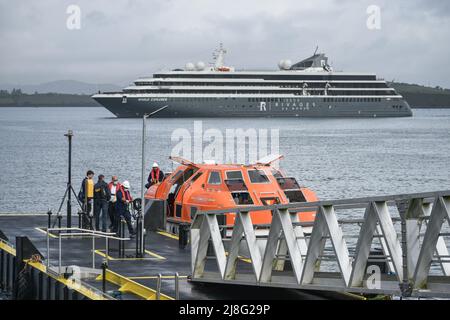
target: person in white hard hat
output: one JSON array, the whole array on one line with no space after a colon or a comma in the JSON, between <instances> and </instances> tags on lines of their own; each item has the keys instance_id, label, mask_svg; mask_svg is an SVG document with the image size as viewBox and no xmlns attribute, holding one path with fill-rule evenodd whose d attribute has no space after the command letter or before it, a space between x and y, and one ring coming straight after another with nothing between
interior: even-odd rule
<instances>
[{"instance_id":1,"label":"person in white hard hat","mask_svg":"<svg viewBox=\"0 0 450 320\"><path fill-rule=\"evenodd\" d=\"M153 185L162 182L164 178L164 174L162 170L160 169L158 164L155 161L152 166L152 169L148 177L148 183L144 186L147 188L148 188Z\"/></svg>"},{"instance_id":2,"label":"person in white hard hat","mask_svg":"<svg viewBox=\"0 0 450 320\"><path fill-rule=\"evenodd\" d=\"M124 181L120 187L118 192L116 194L117 199L116 203L116 207L119 218L117 222L120 222L120 217L124 218L126 222L128 227L129 233L131 237L135 235L135 232L131 223L131 215L129 210L129 206L133 200L129 190L130 188L130 184L128 181ZM119 228L114 228L117 230Z\"/></svg>"}]
</instances>

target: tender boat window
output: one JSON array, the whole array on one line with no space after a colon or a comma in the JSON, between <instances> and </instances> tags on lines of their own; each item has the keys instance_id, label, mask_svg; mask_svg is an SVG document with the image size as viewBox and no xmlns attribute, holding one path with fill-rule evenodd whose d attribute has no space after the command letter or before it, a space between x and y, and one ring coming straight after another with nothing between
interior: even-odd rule
<instances>
[{"instance_id":1,"label":"tender boat window","mask_svg":"<svg viewBox=\"0 0 450 320\"><path fill-rule=\"evenodd\" d=\"M273 168L271 172L272 172L272 174L275 178L279 178L283 177L280 171L274 168Z\"/></svg>"},{"instance_id":2,"label":"tender boat window","mask_svg":"<svg viewBox=\"0 0 450 320\"><path fill-rule=\"evenodd\" d=\"M242 172L240 171L226 171L226 176L228 180L237 179L243 180Z\"/></svg>"},{"instance_id":3,"label":"tender boat window","mask_svg":"<svg viewBox=\"0 0 450 320\"><path fill-rule=\"evenodd\" d=\"M291 178L277 177L277 179L278 183L283 190L300 189L300 187L297 182L295 178Z\"/></svg>"},{"instance_id":4,"label":"tender boat window","mask_svg":"<svg viewBox=\"0 0 450 320\"><path fill-rule=\"evenodd\" d=\"M195 182L203 173L204 172L197 172L191 180L191 182Z\"/></svg>"},{"instance_id":5,"label":"tender boat window","mask_svg":"<svg viewBox=\"0 0 450 320\"><path fill-rule=\"evenodd\" d=\"M248 174L251 182L254 183L267 183L270 181L264 172L265 171L259 170L248 170Z\"/></svg>"},{"instance_id":6,"label":"tender boat window","mask_svg":"<svg viewBox=\"0 0 450 320\"><path fill-rule=\"evenodd\" d=\"M181 171L180 169L171 179L172 182L176 181L183 173L182 169Z\"/></svg>"},{"instance_id":7,"label":"tender boat window","mask_svg":"<svg viewBox=\"0 0 450 320\"><path fill-rule=\"evenodd\" d=\"M209 184L214 184L216 185L221 184L221 180L220 173L217 171L212 171L209 176L208 183Z\"/></svg>"}]
</instances>

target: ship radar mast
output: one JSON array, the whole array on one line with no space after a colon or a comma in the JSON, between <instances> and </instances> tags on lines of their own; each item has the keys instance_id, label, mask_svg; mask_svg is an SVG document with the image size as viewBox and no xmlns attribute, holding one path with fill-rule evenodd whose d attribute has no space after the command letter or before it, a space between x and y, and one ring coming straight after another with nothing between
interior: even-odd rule
<instances>
[{"instance_id":1,"label":"ship radar mast","mask_svg":"<svg viewBox=\"0 0 450 320\"><path fill-rule=\"evenodd\" d=\"M224 56L227 52L225 48L224 50L223 43L219 43L219 48L214 51L213 54L214 65L215 69L217 69L224 66Z\"/></svg>"},{"instance_id":2,"label":"ship radar mast","mask_svg":"<svg viewBox=\"0 0 450 320\"><path fill-rule=\"evenodd\" d=\"M223 43L220 43L219 48L214 51L213 54L213 59L214 61L213 66L213 70L216 71L234 71L234 68L230 67L224 65L224 57L227 52L227 50L223 47Z\"/></svg>"}]
</instances>

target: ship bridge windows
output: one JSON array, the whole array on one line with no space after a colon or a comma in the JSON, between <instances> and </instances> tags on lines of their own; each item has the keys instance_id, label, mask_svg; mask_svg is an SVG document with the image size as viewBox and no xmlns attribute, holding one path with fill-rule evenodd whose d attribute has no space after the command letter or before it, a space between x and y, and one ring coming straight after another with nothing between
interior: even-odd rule
<instances>
[{"instance_id":1,"label":"ship bridge windows","mask_svg":"<svg viewBox=\"0 0 450 320\"><path fill-rule=\"evenodd\" d=\"M269 180L267 176L263 170L259 170L256 169L252 170L248 170L248 172L249 178L252 183L269 183Z\"/></svg>"}]
</instances>

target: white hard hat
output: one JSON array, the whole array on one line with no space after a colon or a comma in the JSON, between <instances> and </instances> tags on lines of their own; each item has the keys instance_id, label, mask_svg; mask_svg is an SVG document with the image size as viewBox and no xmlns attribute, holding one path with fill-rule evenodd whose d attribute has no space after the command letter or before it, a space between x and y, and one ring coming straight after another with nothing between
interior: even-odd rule
<instances>
[{"instance_id":1,"label":"white hard hat","mask_svg":"<svg viewBox=\"0 0 450 320\"><path fill-rule=\"evenodd\" d=\"M154 168L155 168L159 167L157 163L155 161L152 166Z\"/></svg>"},{"instance_id":2,"label":"white hard hat","mask_svg":"<svg viewBox=\"0 0 450 320\"><path fill-rule=\"evenodd\" d=\"M130 188L130 184L129 181L125 180L127 181L124 181L122 185L123 185L124 188L129 189Z\"/></svg>"}]
</instances>

